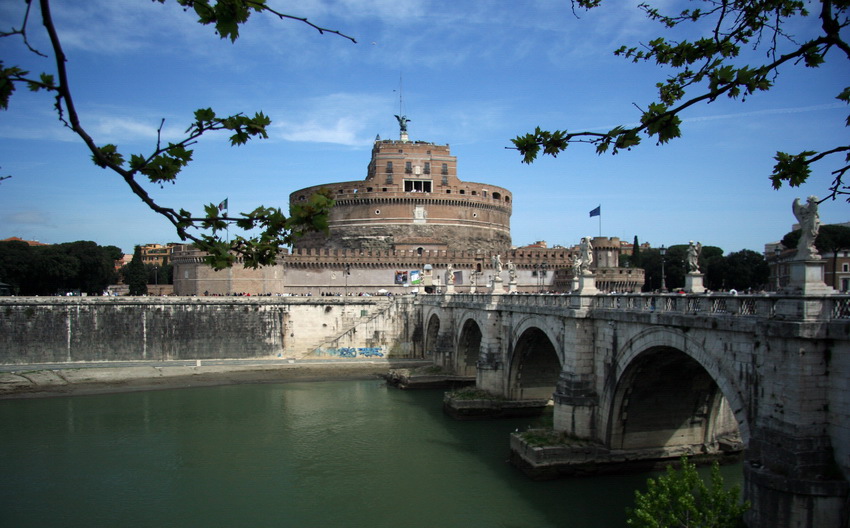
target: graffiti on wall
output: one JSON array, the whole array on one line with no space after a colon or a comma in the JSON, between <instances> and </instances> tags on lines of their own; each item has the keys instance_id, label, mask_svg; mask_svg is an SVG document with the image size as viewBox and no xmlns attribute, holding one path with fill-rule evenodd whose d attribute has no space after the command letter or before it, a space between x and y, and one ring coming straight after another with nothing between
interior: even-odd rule
<instances>
[{"instance_id":1,"label":"graffiti on wall","mask_svg":"<svg viewBox=\"0 0 850 528\"><path fill-rule=\"evenodd\" d=\"M385 357L382 351L382 347L360 347L356 348L352 347L342 347L338 348L319 349L315 351L315 355L324 356L344 358L352 358L363 357L367 358L380 357Z\"/></svg>"}]
</instances>

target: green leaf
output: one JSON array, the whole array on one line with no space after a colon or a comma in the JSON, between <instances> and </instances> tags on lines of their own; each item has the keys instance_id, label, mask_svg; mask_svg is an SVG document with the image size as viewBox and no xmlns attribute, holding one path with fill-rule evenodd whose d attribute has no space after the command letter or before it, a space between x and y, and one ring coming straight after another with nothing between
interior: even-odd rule
<instances>
[{"instance_id":1,"label":"green leaf","mask_svg":"<svg viewBox=\"0 0 850 528\"><path fill-rule=\"evenodd\" d=\"M783 182L787 182L790 187L797 187L805 183L811 174L810 163L809 158L817 153L813 151L805 151L798 154L793 155L783 152L778 152L774 158L777 162L774 166L773 174L770 177L774 189L778 189L782 187Z\"/></svg>"},{"instance_id":2,"label":"green leaf","mask_svg":"<svg viewBox=\"0 0 850 528\"><path fill-rule=\"evenodd\" d=\"M123 166L124 162L123 156L117 152L117 147L111 143L98 148L98 152L102 158L92 154L92 161L98 166L102 168L107 168L110 163L118 167Z\"/></svg>"}]
</instances>

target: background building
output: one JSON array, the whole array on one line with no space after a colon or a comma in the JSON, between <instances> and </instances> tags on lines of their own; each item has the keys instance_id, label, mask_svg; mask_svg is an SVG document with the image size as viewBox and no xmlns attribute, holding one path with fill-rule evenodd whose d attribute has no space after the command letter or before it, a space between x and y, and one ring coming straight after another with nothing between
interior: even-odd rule
<instances>
[{"instance_id":1,"label":"background building","mask_svg":"<svg viewBox=\"0 0 850 528\"><path fill-rule=\"evenodd\" d=\"M572 288L572 258L578 248L547 248L544 241L525 248L511 248L510 223L513 196L509 190L484 183L464 182L457 175L457 158L451 155L448 145L408 140L404 129L399 140L375 139L365 180L324 184L301 189L289 194L290 205L299 204L320 189L330 190L336 200L329 216L329 233L309 233L297 241L291 251L283 252L276 265L253 270L237 266L216 272L203 263L203 254L190 246L178 246L173 253L175 295L287 294L302 295L349 295L444 291L450 272L456 292L487 292L499 275L502 289L507 290L513 268L517 292L569 292ZM597 286L604 291L639 291L643 283L643 270L617 267L621 243L617 238L596 237L594 246ZM493 261L499 255L503 269L499 274Z\"/></svg>"}]
</instances>

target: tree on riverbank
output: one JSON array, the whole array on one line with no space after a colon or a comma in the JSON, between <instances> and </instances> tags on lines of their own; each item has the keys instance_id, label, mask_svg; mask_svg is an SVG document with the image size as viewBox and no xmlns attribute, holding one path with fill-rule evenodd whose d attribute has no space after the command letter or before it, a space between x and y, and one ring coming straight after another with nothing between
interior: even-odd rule
<instances>
[{"instance_id":1,"label":"tree on riverbank","mask_svg":"<svg viewBox=\"0 0 850 528\"><path fill-rule=\"evenodd\" d=\"M17 295L53 295L66 292L75 292L98 295L116 281L115 262L123 256L121 250L114 246L100 246L90 241L81 241L50 245L32 246L22 241L0 241L0 280L9 283Z\"/></svg>"},{"instance_id":2,"label":"tree on riverbank","mask_svg":"<svg viewBox=\"0 0 850 528\"><path fill-rule=\"evenodd\" d=\"M130 262L125 269L125 281L128 286L130 295L147 295L147 290L148 274L142 259L141 250L141 246L135 246L133 256Z\"/></svg>"},{"instance_id":3,"label":"tree on riverbank","mask_svg":"<svg viewBox=\"0 0 850 528\"><path fill-rule=\"evenodd\" d=\"M682 457L680 470L674 470L669 464L665 473L656 479L647 479L647 492L635 491L635 508L628 511L627 525L636 528L735 528L743 525L742 515L749 509L749 502L740 503L740 488L736 486L726 489L717 462L713 464L708 485L697 472L695 464L689 462L686 457Z\"/></svg>"}]
</instances>

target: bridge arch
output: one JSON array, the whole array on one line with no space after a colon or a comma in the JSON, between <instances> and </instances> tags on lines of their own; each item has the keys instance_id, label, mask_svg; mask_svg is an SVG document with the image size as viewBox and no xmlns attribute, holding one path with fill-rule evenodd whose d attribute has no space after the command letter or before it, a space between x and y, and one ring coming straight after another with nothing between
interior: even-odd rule
<instances>
[{"instance_id":1,"label":"bridge arch","mask_svg":"<svg viewBox=\"0 0 850 528\"><path fill-rule=\"evenodd\" d=\"M508 397L519 400L526 399L550 399L554 393L562 367L562 359L553 339L547 332L536 326L528 325L521 332L512 347L508 380Z\"/></svg>"},{"instance_id":2,"label":"bridge arch","mask_svg":"<svg viewBox=\"0 0 850 528\"><path fill-rule=\"evenodd\" d=\"M454 357L454 369L456 374L462 376L476 376L477 372L477 366L481 351L481 345L483 337L481 326L475 318L467 318L461 326Z\"/></svg>"},{"instance_id":3,"label":"bridge arch","mask_svg":"<svg viewBox=\"0 0 850 528\"><path fill-rule=\"evenodd\" d=\"M443 359L438 346L441 323L440 317L436 313L432 313L428 318L426 324L424 340L424 352L426 358L433 358L436 363L441 363Z\"/></svg>"},{"instance_id":4,"label":"bridge arch","mask_svg":"<svg viewBox=\"0 0 850 528\"><path fill-rule=\"evenodd\" d=\"M733 375L722 368L716 358L709 355L705 349L680 330L667 327L656 327L641 331L626 342L615 357L615 382L607 385L602 405L608 409L606 443L613 449L632 449L666 447L671 448L698 445L715 445L718 439L738 433L746 445L749 438L749 429Z\"/></svg>"}]
</instances>

